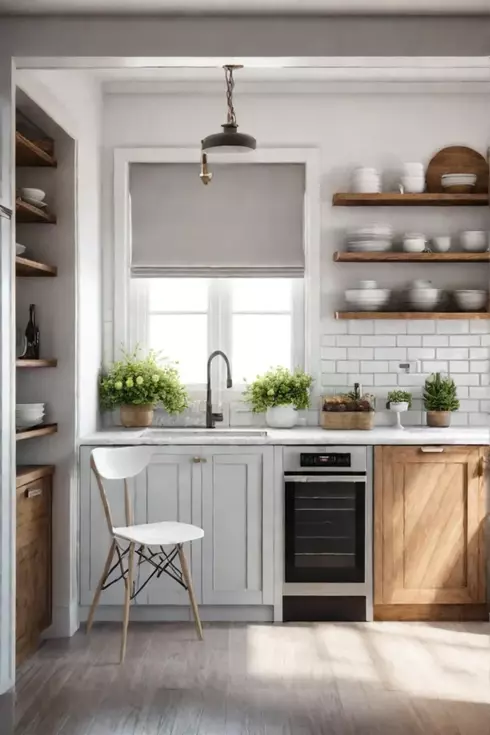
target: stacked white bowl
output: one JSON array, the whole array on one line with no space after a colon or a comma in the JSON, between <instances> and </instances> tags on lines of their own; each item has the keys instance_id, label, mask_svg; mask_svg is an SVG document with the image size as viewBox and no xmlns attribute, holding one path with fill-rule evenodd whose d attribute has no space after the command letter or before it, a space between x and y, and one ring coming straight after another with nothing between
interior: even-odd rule
<instances>
[{"instance_id":1,"label":"stacked white bowl","mask_svg":"<svg viewBox=\"0 0 490 735\"><path fill-rule=\"evenodd\" d=\"M425 189L425 175L423 163L415 162L417 163L407 163L403 164L403 172L401 178L401 183L405 192L410 193L422 193Z\"/></svg>"},{"instance_id":2,"label":"stacked white bowl","mask_svg":"<svg viewBox=\"0 0 490 735\"><path fill-rule=\"evenodd\" d=\"M26 404L16 404L16 428L25 428L39 424L43 422L45 411L45 403L30 403Z\"/></svg>"},{"instance_id":3,"label":"stacked white bowl","mask_svg":"<svg viewBox=\"0 0 490 735\"><path fill-rule=\"evenodd\" d=\"M345 298L348 305L355 310L364 311L376 311L382 308L389 300L391 293L390 289L380 289L375 281L360 281L357 289L349 289L345 291Z\"/></svg>"},{"instance_id":4,"label":"stacked white bowl","mask_svg":"<svg viewBox=\"0 0 490 735\"><path fill-rule=\"evenodd\" d=\"M379 173L375 168L359 167L354 170L351 179L351 186L354 193L377 193L381 192L381 181Z\"/></svg>"},{"instance_id":5,"label":"stacked white bowl","mask_svg":"<svg viewBox=\"0 0 490 735\"><path fill-rule=\"evenodd\" d=\"M351 252L377 252L390 250L392 246L393 231L391 226L383 224L374 224L361 228L351 230L347 232L347 249Z\"/></svg>"}]
</instances>

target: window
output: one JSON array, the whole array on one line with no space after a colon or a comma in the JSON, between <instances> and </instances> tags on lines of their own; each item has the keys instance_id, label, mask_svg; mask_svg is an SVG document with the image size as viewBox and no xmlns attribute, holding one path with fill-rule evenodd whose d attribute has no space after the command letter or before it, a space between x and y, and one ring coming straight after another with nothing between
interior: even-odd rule
<instances>
[{"instance_id":1,"label":"window","mask_svg":"<svg viewBox=\"0 0 490 735\"><path fill-rule=\"evenodd\" d=\"M135 307L132 323L132 341L157 350L164 356L178 362L182 380L189 385L203 385L206 381L206 366L208 355L215 349L222 349L231 360L235 386L254 379L256 375L280 364L289 368L304 366L303 279L267 278L215 279L193 278L149 278L145 279L132 279L133 300Z\"/></svg>"}]
</instances>

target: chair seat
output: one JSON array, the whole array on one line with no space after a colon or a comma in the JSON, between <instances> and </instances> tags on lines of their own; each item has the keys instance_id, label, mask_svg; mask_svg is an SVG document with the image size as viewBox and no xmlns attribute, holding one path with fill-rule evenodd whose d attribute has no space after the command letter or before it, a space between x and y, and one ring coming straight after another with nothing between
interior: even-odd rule
<instances>
[{"instance_id":1,"label":"chair seat","mask_svg":"<svg viewBox=\"0 0 490 735\"><path fill-rule=\"evenodd\" d=\"M193 525L176 522L156 522L158 523L142 524L125 527L114 528L113 531L115 536L137 544L148 546L154 546L175 545L184 543L202 538L205 535L203 529Z\"/></svg>"}]
</instances>

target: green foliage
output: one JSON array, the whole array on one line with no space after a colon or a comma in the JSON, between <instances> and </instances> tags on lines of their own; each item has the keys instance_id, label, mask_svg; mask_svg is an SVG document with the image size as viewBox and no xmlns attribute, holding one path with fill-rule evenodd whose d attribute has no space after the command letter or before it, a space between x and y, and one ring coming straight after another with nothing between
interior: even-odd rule
<instances>
[{"instance_id":1,"label":"green foliage","mask_svg":"<svg viewBox=\"0 0 490 735\"><path fill-rule=\"evenodd\" d=\"M399 390L395 390L388 393L387 400L387 407L391 403L396 403L407 402L410 409L412 402L412 395L409 391Z\"/></svg>"},{"instance_id":2,"label":"green foliage","mask_svg":"<svg viewBox=\"0 0 490 735\"><path fill-rule=\"evenodd\" d=\"M169 414L178 414L185 410L188 404L187 392L180 380L179 372L173 364L160 365L158 361L158 354L151 350L147 356L143 356L137 347L133 353L125 353L122 360L114 363L108 372L101 375L99 383L100 404L103 410L110 410L121 405L153 405L161 404Z\"/></svg>"},{"instance_id":3,"label":"green foliage","mask_svg":"<svg viewBox=\"0 0 490 735\"><path fill-rule=\"evenodd\" d=\"M448 377L442 377L440 373L434 373L425 382L425 386L423 396L424 404L426 411L457 411L460 406L457 396L457 390L454 381Z\"/></svg>"},{"instance_id":4,"label":"green foliage","mask_svg":"<svg viewBox=\"0 0 490 735\"><path fill-rule=\"evenodd\" d=\"M314 379L299 368L292 372L283 367L277 367L256 378L254 382L248 385L244 393L244 400L250 404L254 413L265 412L268 408L292 404L298 409L307 409L310 404L310 389Z\"/></svg>"}]
</instances>

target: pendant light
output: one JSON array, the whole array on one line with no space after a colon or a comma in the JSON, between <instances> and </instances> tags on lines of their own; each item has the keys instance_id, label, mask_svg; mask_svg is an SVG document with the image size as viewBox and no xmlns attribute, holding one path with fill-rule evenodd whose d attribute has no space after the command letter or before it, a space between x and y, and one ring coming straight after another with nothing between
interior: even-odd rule
<instances>
[{"instance_id":1,"label":"pendant light","mask_svg":"<svg viewBox=\"0 0 490 735\"><path fill-rule=\"evenodd\" d=\"M239 133L233 102L233 96L234 84L233 74L234 70L244 68L239 65L224 65L227 103L228 108L227 115L227 122L222 125L223 132L210 135L204 138L201 142L203 152L224 153L234 153L241 152L246 153L256 148L256 141L254 137L244 133Z\"/></svg>"}]
</instances>

